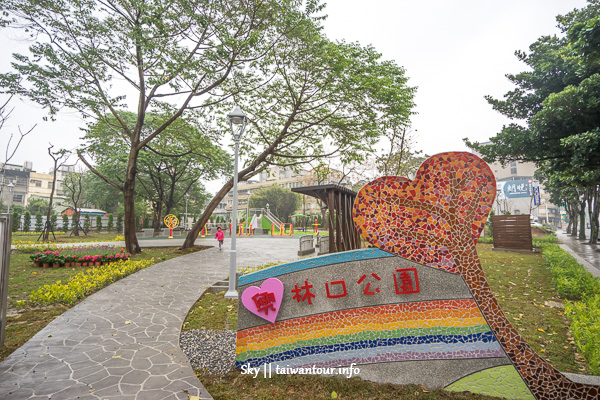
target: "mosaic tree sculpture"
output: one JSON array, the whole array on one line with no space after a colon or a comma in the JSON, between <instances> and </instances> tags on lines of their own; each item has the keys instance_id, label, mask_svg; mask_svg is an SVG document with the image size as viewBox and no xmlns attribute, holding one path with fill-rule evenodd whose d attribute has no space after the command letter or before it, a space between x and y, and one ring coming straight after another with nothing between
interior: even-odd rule
<instances>
[{"instance_id":1,"label":"mosaic tree sculpture","mask_svg":"<svg viewBox=\"0 0 600 400\"><path fill-rule=\"evenodd\" d=\"M464 279L496 338L536 399L598 399L600 395L600 386L587 385L573 382L536 354L511 325L499 306L485 278L476 250L476 244L485 223L495 197L496 186L493 173L485 162L473 154L462 152L436 154L424 162L417 173L415 180L399 177L382 177L366 185L359 193L354 206L354 219L361 234L371 243L383 250L425 265L460 274Z\"/></svg>"}]
</instances>

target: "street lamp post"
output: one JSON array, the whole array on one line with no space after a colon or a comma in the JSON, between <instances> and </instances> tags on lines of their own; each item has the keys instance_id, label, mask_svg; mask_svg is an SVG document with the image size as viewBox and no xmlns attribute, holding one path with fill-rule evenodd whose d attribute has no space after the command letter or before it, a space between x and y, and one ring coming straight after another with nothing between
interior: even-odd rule
<instances>
[{"instance_id":1,"label":"street lamp post","mask_svg":"<svg viewBox=\"0 0 600 400\"><path fill-rule=\"evenodd\" d=\"M243 134L247 122L247 118L244 112L237 106L235 108L228 116L235 144L234 159L233 192L232 228L232 234L230 254L229 288L224 297L227 298L238 298L238 293L236 289L237 277L236 249L237 223L237 198L238 170L238 156L239 142Z\"/></svg>"},{"instance_id":2,"label":"street lamp post","mask_svg":"<svg viewBox=\"0 0 600 400\"><path fill-rule=\"evenodd\" d=\"M12 192L15 186L12 182L7 185L8 189L9 187L8 202L7 209L7 213L10 213L10 208L12 197Z\"/></svg>"}]
</instances>

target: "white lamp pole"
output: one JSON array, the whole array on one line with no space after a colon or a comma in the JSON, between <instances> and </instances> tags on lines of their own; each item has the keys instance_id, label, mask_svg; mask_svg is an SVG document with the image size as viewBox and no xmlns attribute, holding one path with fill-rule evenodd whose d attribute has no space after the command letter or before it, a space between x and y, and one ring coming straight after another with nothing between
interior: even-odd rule
<instances>
[{"instance_id":1,"label":"white lamp pole","mask_svg":"<svg viewBox=\"0 0 600 400\"><path fill-rule=\"evenodd\" d=\"M10 208L12 197L12 192L15 186L12 182L7 185L8 189L9 187L8 202L7 209L7 213L10 213Z\"/></svg>"},{"instance_id":2,"label":"white lamp pole","mask_svg":"<svg viewBox=\"0 0 600 400\"><path fill-rule=\"evenodd\" d=\"M238 293L236 289L237 277L236 246L237 226L237 195L238 173L238 154L239 142L243 134L247 122L247 118L244 112L237 106L235 108L228 116L235 144L234 161L233 190L232 230L230 258L229 288L224 297L227 298L238 298ZM236 130L235 124L237 127L237 133Z\"/></svg>"}]
</instances>

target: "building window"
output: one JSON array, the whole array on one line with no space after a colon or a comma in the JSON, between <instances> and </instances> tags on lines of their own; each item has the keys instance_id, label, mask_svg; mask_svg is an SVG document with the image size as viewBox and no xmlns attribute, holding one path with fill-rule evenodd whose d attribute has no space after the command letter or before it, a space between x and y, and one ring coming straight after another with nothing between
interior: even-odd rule
<instances>
[{"instance_id":1,"label":"building window","mask_svg":"<svg viewBox=\"0 0 600 400\"><path fill-rule=\"evenodd\" d=\"M52 189L53 185L52 186L52 182L48 182L48 187L47 185L48 189Z\"/></svg>"},{"instance_id":2,"label":"building window","mask_svg":"<svg viewBox=\"0 0 600 400\"><path fill-rule=\"evenodd\" d=\"M518 174L517 173L517 163L513 161L513 162L510 163L511 170L511 174L514 175Z\"/></svg>"},{"instance_id":3,"label":"building window","mask_svg":"<svg viewBox=\"0 0 600 400\"><path fill-rule=\"evenodd\" d=\"M23 201L23 194L14 194L13 196L13 200L11 200L15 203L22 203Z\"/></svg>"},{"instance_id":4,"label":"building window","mask_svg":"<svg viewBox=\"0 0 600 400\"><path fill-rule=\"evenodd\" d=\"M42 181L40 180L31 179L30 182L32 184L36 187L41 187L42 185Z\"/></svg>"}]
</instances>

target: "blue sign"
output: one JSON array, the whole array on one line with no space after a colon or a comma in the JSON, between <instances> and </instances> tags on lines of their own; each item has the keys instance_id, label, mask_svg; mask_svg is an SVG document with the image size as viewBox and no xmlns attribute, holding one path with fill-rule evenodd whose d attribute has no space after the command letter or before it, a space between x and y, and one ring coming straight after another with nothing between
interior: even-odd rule
<instances>
[{"instance_id":1,"label":"blue sign","mask_svg":"<svg viewBox=\"0 0 600 400\"><path fill-rule=\"evenodd\" d=\"M527 180L516 180L512 181L506 181L503 189L504 193L507 198L521 198L530 197L532 194L532 184Z\"/></svg>"}]
</instances>

